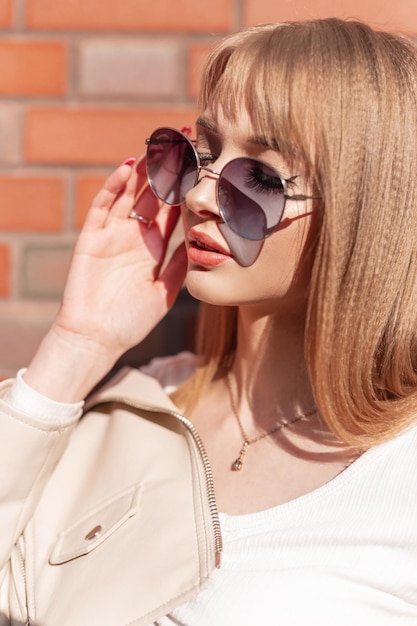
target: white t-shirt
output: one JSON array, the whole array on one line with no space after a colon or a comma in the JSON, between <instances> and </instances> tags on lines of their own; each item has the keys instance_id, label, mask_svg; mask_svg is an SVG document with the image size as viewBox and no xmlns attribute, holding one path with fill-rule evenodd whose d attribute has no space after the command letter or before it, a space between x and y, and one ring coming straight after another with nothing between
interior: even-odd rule
<instances>
[{"instance_id":1,"label":"white t-shirt","mask_svg":"<svg viewBox=\"0 0 417 626\"><path fill-rule=\"evenodd\" d=\"M390 441L371 449L330 482L308 494L282 505L257 513L233 516L220 513L224 550L221 568L216 570L208 587L196 597L157 622L158 626L394 626L417 625L417 426ZM189 354L154 361L143 371L158 378L169 390L190 374L195 366L195 358ZM65 415L57 415L59 402L48 406L49 400L37 394L27 408L39 415L55 415L54 419L68 419L71 412L67 406L63 408ZM22 407L19 385L26 384L19 378L8 400ZM24 402L30 401L30 389L25 389ZM72 405L75 415L80 405Z\"/></svg>"}]
</instances>

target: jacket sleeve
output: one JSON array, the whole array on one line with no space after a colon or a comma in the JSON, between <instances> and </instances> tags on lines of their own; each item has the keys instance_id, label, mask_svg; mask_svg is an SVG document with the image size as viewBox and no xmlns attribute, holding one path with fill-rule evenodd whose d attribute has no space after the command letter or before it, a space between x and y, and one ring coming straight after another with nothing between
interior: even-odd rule
<instances>
[{"instance_id":1,"label":"jacket sleeve","mask_svg":"<svg viewBox=\"0 0 417 626\"><path fill-rule=\"evenodd\" d=\"M4 399L13 381L6 381L0 384L0 570L7 563L14 545L30 519L55 466L66 447L72 430L78 421L79 416L64 425L34 420L13 409Z\"/></svg>"}]
</instances>

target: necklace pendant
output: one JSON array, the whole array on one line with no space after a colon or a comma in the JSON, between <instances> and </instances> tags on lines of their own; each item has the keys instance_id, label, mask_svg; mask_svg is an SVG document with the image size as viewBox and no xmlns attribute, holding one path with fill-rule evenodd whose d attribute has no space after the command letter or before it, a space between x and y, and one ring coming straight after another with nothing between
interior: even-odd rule
<instances>
[{"instance_id":1,"label":"necklace pendant","mask_svg":"<svg viewBox=\"0 0 417 626\"><path fill-rule=\"evenodd\" d=\"M249 448L250 442L246 441L245 441L241 449L239 456L234 462L231 467L232 471L239 471L242 469L243 465L243 458Z\"/></svg>"},{"instance_id":2,"label":"necklace pendant","mask_svg":"<svg viewBox=\"0 0 417 626\"><path fill-rule=\"evenodd\" d=\"M239 457L239 458L235 460L233 464L231 469L234 471L240 471L242 468L243 464L241 460L241 457Z\"/></svg>"}]
</instances>

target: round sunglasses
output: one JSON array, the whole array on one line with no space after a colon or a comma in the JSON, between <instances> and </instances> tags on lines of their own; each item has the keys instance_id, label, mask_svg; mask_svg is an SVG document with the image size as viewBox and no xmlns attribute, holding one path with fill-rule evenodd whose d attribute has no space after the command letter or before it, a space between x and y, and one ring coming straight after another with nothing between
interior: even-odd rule
<instances>
[{"instance_id":1,"label":"round sunglasses","mask_svg":"<svg viewBox=\"0 0 417 626\"><path fill-rule=\"evenodd\" d=\"M221 217L231 230L243 238L255 241L265 239L276 229L283 215L286 200L300 200L315 199L315 196L298 195L288 195L287 191L288 185L296 176L286 179L281 176L278 171L265 163L256 159L247 157L239 157L229 161L219 173L208 167L206 155L198 153L192 141L183 133L175 129L162 127L155 130L147 141L146 164L148 182L153 192L162 202L171 205L179 205L184 202L186 194L198 183L200 172L205 171L217 177L216 184L216 197Z\"/></svg>"}]
</instances>

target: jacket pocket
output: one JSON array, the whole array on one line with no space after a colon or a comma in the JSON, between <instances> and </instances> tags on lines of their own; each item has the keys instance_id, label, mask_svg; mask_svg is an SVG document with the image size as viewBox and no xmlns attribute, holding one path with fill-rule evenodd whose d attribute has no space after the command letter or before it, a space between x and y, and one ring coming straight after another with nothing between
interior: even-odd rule
<instances>
[{"instance_id":1,"label":"jacket pocket","mask_svg":"<svg viewBox=\"0 0 417 626\"><path fill-rule=\"evenodd\" d=\"M49 559L50 565L59 565L89 553L96 549L129 519L137 513L141 494L141 485L135 485L127 490L102 503L80 519L74 524L60 534L57 542L53 549Z\"/></svg>"}]
</instances>

